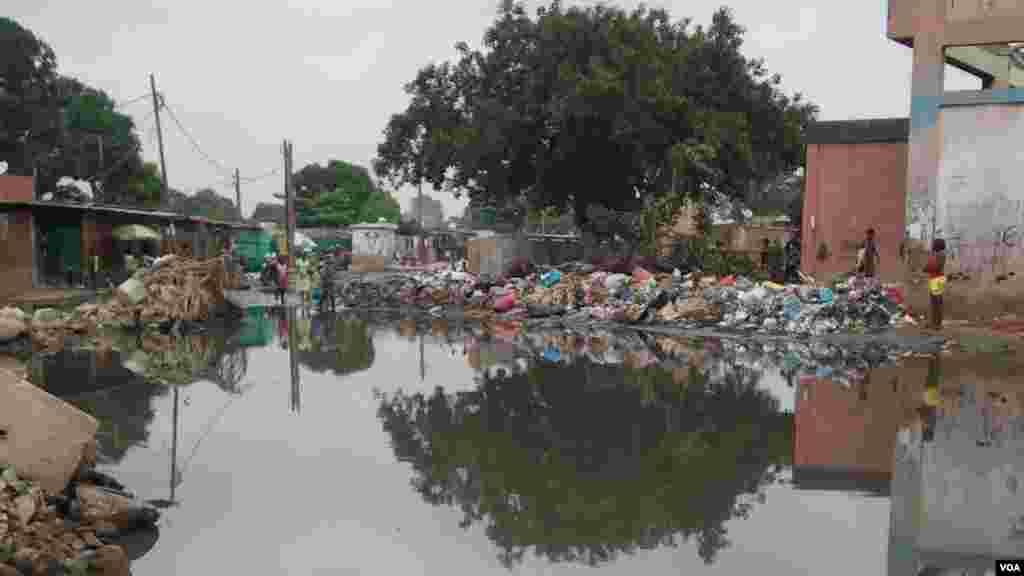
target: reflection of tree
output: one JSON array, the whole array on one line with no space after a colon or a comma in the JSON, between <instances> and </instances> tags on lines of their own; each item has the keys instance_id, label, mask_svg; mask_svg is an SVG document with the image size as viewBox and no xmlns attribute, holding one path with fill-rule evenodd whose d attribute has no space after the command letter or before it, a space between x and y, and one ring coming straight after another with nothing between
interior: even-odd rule
<instances>
[{"instance_id":1,"label":"reflection of tree","mask_svg":"<svg viewBox=\"0 0 1024 576\"><path fill-rule=\"evenodd\" d=\"M323 334L318 338L313 338L311 350L297 350L300 363L317 373L332 372L338 375L346 375L365 370L372 366L375 356L375 351L369 325L365 320L352 318L332 318L322 326Z\"/></svg>"},{"instance_id":2,"label":"reflection of tree","mask_svg":"<svg viewBox=\"0 0 1024 576\"><path fill-rule=\"evenodd\" d=\"M755 375L729 374L713 381L701 372L685 387L674 385L670 371L656 367L637 371L580 363L570 367L539 365L526 374L502 380L485 379L477 390L448 397L439 389L433 394L382 396L378 414L399 458L414 468L413 486L430 504L458 506L464 513L463 528L484 521L487 534L501 549L501 559L508 568L520 562L529 549L551 561L599 565L619 556L695 538L700 556L709 564L728 543L724 522L749 514L752 505L739 496L747 493L763 500L760 487L774 478L776 464L790 461L792 416L779 414L776 400L754 387Z\"/></svg>"},{"instance_id":3,"label":"reflection of tree","mask_svg":"<svg viewBox=\"0 0 1024 576\"><path fill-rule=\"evenodd\" d=\"M151 405L152 398L166 393L166 388L149 383L122 366L119 355L115 352L109 362L97 362L90 351L65 352L41 363L33 373L33 382L45 387L49 382L70 384L61 389L50 389L53 393L61 395L65 400L95 417L101 423L97 438L103 455L117 464L131 447L145 443L148 439L148 428L155 415ZM72 387L89 392L75 394L70 391Z\"/></svg>"}]
</instances>

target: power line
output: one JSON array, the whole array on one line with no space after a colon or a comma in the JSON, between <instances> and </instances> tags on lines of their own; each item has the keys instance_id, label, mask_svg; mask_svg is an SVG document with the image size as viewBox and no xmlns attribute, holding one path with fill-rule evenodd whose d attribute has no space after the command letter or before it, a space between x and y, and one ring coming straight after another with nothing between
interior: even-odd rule
<instances>
[{"instance_id":1,"label":"power line","mask_svg":"<svg viewBox=\"0 0 1024 576\"><path fill-rule=\"evenodd\" d=\"M240 178L240 183L252 183L264 180L273 176L280 174L282 169L278 167L261 175L252 177L248 177Z\"/></svg>"},{"instance_id":2,"label":"power line","mask_svg":"<svg viewBox=\"0 0 1024 576\"><path fill-rule=\"evenodd\" d=\"M115 108L122 108L132 104L150 97L150 94L145 94L119 103L114 104Z\"/></svg>"},{"instance_id":3,"label":"power line","mask_svg":"<svg viewBox=\"0 0 1024 576\"><path fill-rule=\"evenodd\" d=\"M216 168L225 172L231 173L232 171L223 164L219 162L203 151L196 140L184 126L167 103L161 94L160 100L162 104L162 108L166 110L174 123L180 131L189 141L196 152L206 161Z\"/></svg>"}]
</instances>

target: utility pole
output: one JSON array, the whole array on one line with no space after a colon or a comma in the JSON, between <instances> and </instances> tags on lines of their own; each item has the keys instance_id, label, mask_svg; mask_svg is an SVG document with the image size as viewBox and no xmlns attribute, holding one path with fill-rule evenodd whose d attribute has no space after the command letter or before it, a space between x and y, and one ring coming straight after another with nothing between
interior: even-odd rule
<instances>
[{"instance_id":1,"label":"utility pole","mask_svg":"<svg viewBox=\"0 0 1024 576\"><path fill-rule=\"evenodd\" d=\"M295 256L294 251L295 211L295 202L292 181L292 165L293 159L292 155L293 151L291 142L285 140L283 144L283 149L285 169L284 179L285 185L286 227L286 247L288 255L288 261L289 275L292 276L294 271Z\"/></svg>"},{"instance_id":2,"label":"utility pole","mask_svg":"<svg viewBox=\"0 0 1024 576\"><path fill-rule=\"evenodd\" d=\"M418 192L417 201L418 235L419 245L417 249L417 260L419 260L421 265L425 263L426 257L425 234L423 226L423 193L422 189L423 171L423 152L421 143L421 149L418 158Z\"/></svg>"},{"instance_id":3,"label":"utility pole","mask_svg":"<svg viewBox=\"0 0 1024 576\"><path fill-rule=\"evenodd\" d=\"M234 176L234 180L236 197L236 205L238 212L238 217L240 221L244 219L241 202L240 187L240 174L238 169L236 168Z\"/></svg>"},{"instance_id":4,"label":"utility pole","mask_svg":"<svg viewBox=\"0 0 1024 576\"><path fill-rule=\"evenodd\" d=\"M150 80L156 127L157 133L162 181L161 196L161 200L167 197L168 183L167 172L159 111L162 106L163 98L159 97L156 88L154 75L150 73Z\"/></svg>"}]
</instances>

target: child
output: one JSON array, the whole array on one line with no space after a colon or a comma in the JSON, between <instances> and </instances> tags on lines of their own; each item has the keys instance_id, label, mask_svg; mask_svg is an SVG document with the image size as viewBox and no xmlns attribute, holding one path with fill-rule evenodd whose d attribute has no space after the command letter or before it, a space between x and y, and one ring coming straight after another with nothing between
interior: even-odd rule
<instances>
[{"instance_id":1,"label":"child","mask_svg":"<svg viewBox=\"0 0 1024 576\"><path fill-rule=\"evenodd\" d=\"M936 330L941 330L943 322L943 297L946 283L946 279L944 271L946 262L945 243L943 239L934 239L932 247L932 251L924 271L928 276L929 280L928 284L931 306L931 327Z\"/></svg>"}]
</instances>

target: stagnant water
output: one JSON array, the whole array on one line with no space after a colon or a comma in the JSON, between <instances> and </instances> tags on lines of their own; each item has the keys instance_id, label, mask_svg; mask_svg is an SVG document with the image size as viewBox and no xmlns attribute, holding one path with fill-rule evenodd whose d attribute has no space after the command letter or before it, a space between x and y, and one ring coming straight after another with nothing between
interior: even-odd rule
<instances>
[{"instance_id":1,"label":"stagnant water","mask_svg":"<svg viewBox=\"0 0 1024 576\"><path fill-rule=\"evenodd\" d=\"M208 335L139 342L127 337L114 354L70 353L35 360L33 380L100 418L104 468L140 495L166 504L157 543L132 565L134 574L565 574L587 565L608 574L916 574L920 564L991 568L993 557L1024 556L1024 495L1017 493L1024 462L1020 401L1009 378L945 369L941 359L908 359L892 367L837 349L616 335L528 337L501 332L489 340L441 320L430 325L340 317L308 318L294 311L252 309L239 324ZM146 383L159 373L175 384Z\"/></svg>"}]
</instances>

